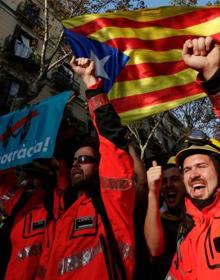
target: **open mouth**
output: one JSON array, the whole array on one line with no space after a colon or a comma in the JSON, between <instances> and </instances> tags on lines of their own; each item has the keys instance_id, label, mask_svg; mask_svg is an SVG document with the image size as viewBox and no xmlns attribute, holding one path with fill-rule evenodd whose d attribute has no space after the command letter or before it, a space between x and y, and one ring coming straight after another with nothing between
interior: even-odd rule
<instances>
[{"instance_id":1,"label":"open mouth","mask_svg":"<svg viewBox=\"0 0 220 280\"><path fill-rule=\"evenodd\" d=\"M200 197L201 196L204 194L204 190L206 189L206 185L199 183L198 184L194 184L190 187L192 187L192 190L194 194L194 196Z\"/></svg>"},{"instance_id":2,"label":"open mouth","mask_svg":"<svg viewBox=\"0 0 220 280\"><path fill-rule=\"evenodd\" d=\"M175 191L171 190L167 192L166 193L165 195L167 202L171 203L175 201L177 196L177 192Z\"/></svg>"},{"instance_id":3,"label":"open mouth","mask_svg":"<svg viewBox=\"0 0 220 280\"><path fill-rule=\"evenodd\" d=\"M197 186L193 186L193 190L199 190L205 188L205 186L203 185L199 185Z\"/></svg>"}]
</instances>

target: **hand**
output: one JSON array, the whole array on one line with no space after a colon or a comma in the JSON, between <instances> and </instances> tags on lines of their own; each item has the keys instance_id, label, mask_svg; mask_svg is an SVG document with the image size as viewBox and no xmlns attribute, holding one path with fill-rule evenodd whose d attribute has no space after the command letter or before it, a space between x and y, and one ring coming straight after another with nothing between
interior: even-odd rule
<instances>
[{"instance_id":1,"label":"hand","mask_svg":"<svg viewBox=\"0 0 220 280\"><path fill-rule=\"evenodd\" d=\"M87 58L79 58L77 59L73 56L70 62L70 65L75 73L81 77L87 88L88 88L97 82L98 79L96 78L95 73L95 64L94 62Z\"/></svg>"},{"instance_id":2,"label":"hand","mask_svg":"<svg viewBox=\"0 0 220 280\"><path fill-rule=\"evenodd\" d=\"M220 66L220 51L219 46L215 43L213 38L208 36L209 37L202 37L194 39L190 39L185 42L183 46L182 55L184 61L186 65L202 73L206 81L207 80L217 71L217 70Z\"/></svg>"},{"instance_id":3,"label":"hand","mask_svg":"<svg viewBox=\"0 0 220 280\"><path fill-rule=\"evenodd\" d=\"M149 192L152 192L159 196L160 190L162 183L162 167L157 165L157 162L155 161L152 162L152 167L149 168L147 172L147 177Z\"/></svg>"}]
</instances>

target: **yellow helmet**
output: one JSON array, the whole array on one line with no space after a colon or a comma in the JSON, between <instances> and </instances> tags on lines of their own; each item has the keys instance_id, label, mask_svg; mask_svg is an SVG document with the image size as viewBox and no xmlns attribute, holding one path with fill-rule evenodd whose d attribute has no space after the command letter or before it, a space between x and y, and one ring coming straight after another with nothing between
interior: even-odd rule
<instances>
[{"instance_id":1,"label":"yellow helmet","mask_svg":"<svg viewBox=\"0 0 220 280\"><path fill-rule=\"evenodd\" d=\"M201 131L197 130L193 130L189 136L185 143L187 147L179 151L176 156L176 163L179 168L181 168L183 164L185 158L189 156L189 155L201 153L210 155L211 154L216 154L220 156L220 143L218 140L214 139L210 139L206 134Z\"/></svg>"},{"instance_id":2,"label":"yellow helmet","mask_svg":"<svg viewBox=\"0 0 220 280\"><path fill-rule=\"evenodd\" d=\"M174 156L172 156L168 159L167 164L168 165L176 165L176 157Z\"/></svg>"}]
</instances>

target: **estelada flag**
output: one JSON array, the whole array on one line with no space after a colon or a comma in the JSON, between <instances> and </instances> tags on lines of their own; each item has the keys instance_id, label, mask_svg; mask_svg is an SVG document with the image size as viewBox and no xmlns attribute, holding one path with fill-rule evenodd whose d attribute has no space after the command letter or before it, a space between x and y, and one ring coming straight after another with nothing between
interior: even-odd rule
<instances>
[{"instance_id":1,"label":"estelada flag","mask_svg":"<svg viewBox=\"0 0 220 280\"><path fill-rule=\"evenodd\" d=\"M63 22L65 29L65 34L69 41L73 51L76 57L88 57L96 61L97 68L95 73L99 76L104 78L104 89L121 118L122 122L125 123L139 119L160 112L171 109L180 105L205 96L203 90L195 82L197 73L191 69L187 68L182 59L181 54L183 43L188 39L203 36L211 36L215 38L218 43L220 40L220 6L192 7L182 7L174 6L172 7L164 7L153 9L147 9L132 11L118 11L110 13L85 15L72 18Z\"/></svg>"}]
</instances>

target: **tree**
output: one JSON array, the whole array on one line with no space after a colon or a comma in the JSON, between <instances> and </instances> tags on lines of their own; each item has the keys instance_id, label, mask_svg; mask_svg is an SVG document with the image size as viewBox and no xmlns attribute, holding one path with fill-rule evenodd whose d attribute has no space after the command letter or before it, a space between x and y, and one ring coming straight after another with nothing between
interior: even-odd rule
<instances>
[{"instance_id":1,"label":"tree","mask_svg":"<svg viewBox=\"0 0 220 280\"><path fill-rule=\"evenodd\" d=\"M141 159L144 161L148 156L145 152L151 150L160 158L163 154L164 157L176 154L179 149L190 132L194 128L201 130L207 134L211 138L220 139L220 121L214 114L212 105L208 97L190 102L167 112L157 114L128 124L128 128L132 137L135 139L136 144L140 150Z\"/></svg>"},{"instance_id":2,"label":"tree","mask_svg":"<svg viewBox=\"0 0 220 280\"><path fill-rule=\"evenodd\" d=\"M183 125L170 111L166 111L155 115L144 118L144 119L133 122L127 125L130 133L131 138L134 139L134 146L138 147L140 151L140 156L143 161L146 162L146 160L150 158L157 157L161 163L167 160L171 155L175 154L176 144L183 135L185 135L185 129Z\"/></svg>"},{"instance_id":3,"label":"tree","mask_svg":"<svg viewBox=\"0 0 220 280\"><path fill-rule=\"evenodd\" d=\"M194 128L196 128L205 132L208 136L218 138L220 137L219 130L220 120L215 116L212 105L209 98L207 97L206 97L201 99L193 101L172 110L171 113L177 118L181 121L184 127L186 135Z\"/></svg>"},{"instance_id":4,"label":"tree","mask_svg":"<svg viewBox=\"0 0 220 280\"><path fill-rule=\"evenodd\" d=\"M142 161L144 161L145 153L147 146L148 148L149 143L152 139L157 128L161 122L161 120L163 116L158 114L159 118L157 119L152 117L146 118L142 120L136 121L129 124L127 126L130 132L130 134L135 140L136 141L141 152L140 153L140 157Z\"/></svg>"},{"instance_id":5,"label":"tree","mask_svg":"<svg viewBox=\"0 0 220 280\"><path fill-rule=\"evenodd\" d=\"M171 5L178 6L195 6L199 3L198 2L197 0L171 0L169 1Z\"/></svg>"},{"instance_id":6,"label":"tree","mask_svg":"<svg viewBox=\"0 0 220 280\"><path fill-rule=\"evenodd\" d=\"M207 4L208 6L215 5L220 5L220 1L218 0L214 1L208 1Z\"/></svg>"}]
</instances>

